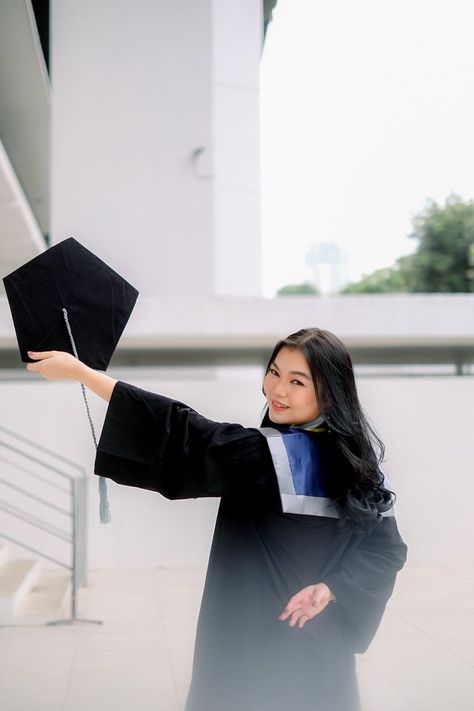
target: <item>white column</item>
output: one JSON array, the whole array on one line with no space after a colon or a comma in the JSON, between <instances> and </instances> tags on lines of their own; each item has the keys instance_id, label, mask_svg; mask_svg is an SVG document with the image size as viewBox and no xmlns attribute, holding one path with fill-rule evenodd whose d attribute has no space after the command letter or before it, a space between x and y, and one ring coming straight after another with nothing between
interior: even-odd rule
<instances>
[{"instance_id":1,"label":"white column","mask_svg":"<svg viewBox=\"0 0 474 711\"><path fill-rule=\"evenodd\" d=\"M214 172L216 181L214 210L215 228L215 293L219 296L260 296L262 292L261 261L260 192L259 158L259 66L263 35L262 0L212 0L213 37L213 112L214 120L213 143Z\"/></svg>"}]
</instances>

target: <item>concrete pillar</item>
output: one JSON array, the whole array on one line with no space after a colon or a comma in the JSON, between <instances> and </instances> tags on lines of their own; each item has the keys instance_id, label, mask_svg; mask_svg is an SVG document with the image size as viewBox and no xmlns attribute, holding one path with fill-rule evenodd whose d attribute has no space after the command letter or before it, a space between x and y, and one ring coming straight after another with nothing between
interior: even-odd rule
<instances>
[{"instance_id":1,"label":"concrete pillar","mask_svg":"<svg viewBox=\"0 0 474 711\"><path fill-rule=\"evenodd\" d=\"M216 186L214 207L216 251L215 290L216 295L257 296L262 295L262 276L259 155L259 65L263 39L263 13L261 0L213 0L213 104L214 126L213 138Z\"/></svg>"}]
</instances>

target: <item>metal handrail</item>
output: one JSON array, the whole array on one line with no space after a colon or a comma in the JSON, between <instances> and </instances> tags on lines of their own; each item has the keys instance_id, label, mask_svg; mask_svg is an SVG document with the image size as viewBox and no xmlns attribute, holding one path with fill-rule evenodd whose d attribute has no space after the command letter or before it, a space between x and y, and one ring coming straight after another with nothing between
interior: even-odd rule
<instances>
[{"instance_id":1,"label":"metal handrail","mask_svg":"<svg viewBox=\"0 0 474 711\"><path fill-rule=\"evenodd\" d=\"M73 567L38 550L21 542L14 538L4 533L0 532L0 537L1 537L23 548L57 564L62 567L68 570L73 571Z\"/></svg>"},{"instance_id":2,"label":"metal handrail","mask_svg":"<svg viewBox=\"0 0 474 711\"><path fill-rule=\"evenodd\" d=\"M55 511L63 514L71 518L71 512L56 505L46 500L41 497L34 495L30 492L0 477L0 484L2 484L17 491L23 495L30 498Z\"/></svg>"},{"instance_id":3,"label":"metal handrail","mask_svg":"<svg viewBox=\"0 0 474 711\"><path fill-rule=\"evenodd\" d=\"M23 460L41 467L57 477L68 482L67 486L62 486L46 479L26 466L22 466L8 459L2 460L30 477L49 485L69 496L70 510L63 508L12 483L0 478L1 483L58 512L68 516L71 522L71 534L32 514L5 501L0 501L0 510L6 511L9 515L68 543L71 547L71 565L6 533L0 532L0 537L17 545L70 571L71 575L71 608L72 620L76 619L77 592L79 585L85 585L87 581L86 522L86 476L84 468L76 463L24 436L14 432L0 425L0 433L14 440L14 443L7 442L4 437L0 439L0 447L13 453ZM79 476L67 473L62 465L66 465L78 472ZM25 447L20 445L25 445L35 450L35 454L25 451ZM54 463L47 462L41 455L47 455Z\"/></svg>"},{"instance_id":4,"label":"metal handrail","mask_svg":"<svg viewBox=\"0 0 474 711\"><path fill-rule=\"evenodd\" d=\"M70 466L78 471L81 475L85 477L85 473L84 468L79 465L75 462L52 450L20 434L14 432L0 425L0 431L25 444L27 444L35 449L51 456L58 461L60 461Z\"/></svg>"},{"instance_id":5,"label":"metal handrail","mask_svg":"<svg viewBox=\"0 0 474 711\"><path fill-rule=\"evenodd\" d=\"M51 481L35 472L31 472L30 470L26 469L20 465L16 462L14 462L10 459L0 456L0 462L4 462L9 466L11 466L18 470L23 472L45 485L67 494L69 494L69 488L56 483Z\"/></svg>"},{"instance_id":6,"label":"metal handrail","mask_svg":"<svg viewBox=\"0 0 474 711\"><path fill-rule=\"evenodd\" d=\"M45 462L34 456L26 454L24 451L5 442L0 440L0 445L11 451L24 457L28 460L39 465L60 476L67 479L69 481L73 481L75 477Z\"/></svg>"},{"instance_id":7,"label":"metal handrail","mask_svg":"<svg viewBox=\"0 0 474 711\"><path fill-rule=\"evenodd\" d=\"M25 522L57 538L69 543L72 543L72 537L66 532L62 531L51 525L42 521L42 520L10 504L0 501L0 510L5 512L24 522Z\"/></svg>"}]
</instances>

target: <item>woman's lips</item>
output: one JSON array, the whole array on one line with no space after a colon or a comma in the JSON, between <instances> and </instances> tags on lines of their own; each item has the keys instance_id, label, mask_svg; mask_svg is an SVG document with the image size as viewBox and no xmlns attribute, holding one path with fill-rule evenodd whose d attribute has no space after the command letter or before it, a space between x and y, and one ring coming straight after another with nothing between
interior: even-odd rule
<instances>
[{"instance_id":1,"label":"woman's lips","mask_svg":"<svg viewBox=\"0 0 474 711\"><path fill-rule=\"evenodd\" d=\"M282 411L289 408L288 407L279 402L274 400L271 400L271 404L273 408L274 409L278 411Z\"/></svg>"}]
</instances>

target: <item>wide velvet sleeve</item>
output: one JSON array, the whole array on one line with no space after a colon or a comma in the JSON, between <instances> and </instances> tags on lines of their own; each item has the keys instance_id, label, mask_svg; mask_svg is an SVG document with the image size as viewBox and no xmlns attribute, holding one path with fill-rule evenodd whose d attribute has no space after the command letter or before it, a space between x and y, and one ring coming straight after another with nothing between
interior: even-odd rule
<instances>
[{"instance_id":1,"label":"wide velvet sleeve","mask_svg":"<svg viewBox=\"0 0 474 711\"><path fill-rule=\"evenodd\" d=\"M363 652L367 649L379 626L387 603L393 591L397 572L403 567L406 559L407 547L400 536L394 516L386 516L368 533L360 536L360 540L344 554L336 570L323 579L334 594L354 651Z\"/></svg>"},{"instance_id":2,"label":"wide velvet sleeve","mask_svg":"<svg viewBox=\"0 0 474 711\"><path fill-rule=\"evenodd\" d=\"M215 422L202 416L185 404L119 381L115 387L109 404L96 454L95 473L126 485L157 491L171 499L237 495L260 495L264 497L276 491L276 480L273 466L265 439L257 430L234 424Z\"/></svg>"}]
</instances>

